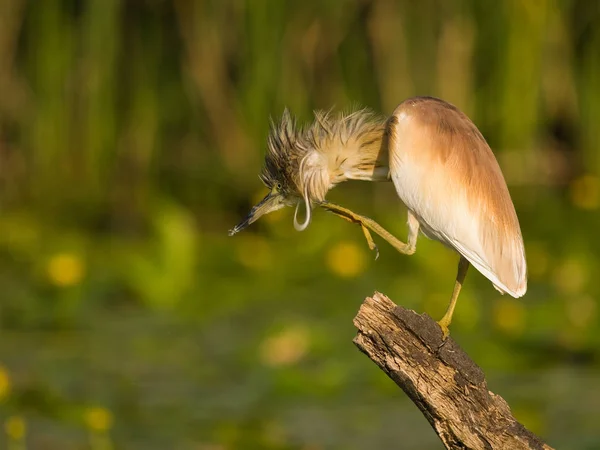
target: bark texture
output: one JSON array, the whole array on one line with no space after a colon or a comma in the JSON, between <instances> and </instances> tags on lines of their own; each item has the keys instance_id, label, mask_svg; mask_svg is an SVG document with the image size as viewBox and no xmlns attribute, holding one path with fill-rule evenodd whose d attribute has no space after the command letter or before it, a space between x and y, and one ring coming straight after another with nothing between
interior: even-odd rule
<instances>
[{"instance_id":1,"label":"bark texture","mask_svg":"<svg viewBox=\"0 0 600 450\"><path fill-rule=\"evenodd\" d=\"M354 341L358 348L382 369L409 397L423 413L447 449L552 449L514 418L508 405L503 398L489 391L483 372L456 343L450 336L444 343L441 330L436 322L425 314L421 315L396 305L384 295L376 292L373 297L367 297L354 320L358 333Z\"/></svg>"}]
</instances>

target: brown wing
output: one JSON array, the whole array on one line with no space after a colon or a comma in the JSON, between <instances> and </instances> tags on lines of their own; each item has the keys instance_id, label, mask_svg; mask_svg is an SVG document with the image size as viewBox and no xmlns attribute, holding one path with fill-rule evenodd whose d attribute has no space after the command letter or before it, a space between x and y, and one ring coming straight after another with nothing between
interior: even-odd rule
<instances>
[{"instance_id":1,"label":"brown wing","mask_svg":"<svg viewBox=\"0 0 600 450\"><path fill-rule=\"evenodd\" d=\"M473 122L455 107L441 100L428 97L417 97L405 101L397 107L388 123L390 163L391 176L399 196L418 219L426 235L440 241L453 248L465 257L502 292L507 292L515 297L523 296L527 287L527 274L524 247L518 219L505 181L499 166L489 146Z\"/></svg>"}]
</instances>

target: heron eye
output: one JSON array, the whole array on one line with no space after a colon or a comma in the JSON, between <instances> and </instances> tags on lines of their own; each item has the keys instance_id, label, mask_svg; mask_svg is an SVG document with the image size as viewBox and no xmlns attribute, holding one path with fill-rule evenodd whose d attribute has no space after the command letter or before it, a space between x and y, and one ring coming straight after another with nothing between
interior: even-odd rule
<instances>
[{"instance_id":1,"label":"heron eye","mask_svg":"<svg viewBox=\"0 0 600 450\"><path fill-rule=\"evenodd\" d=\"M276 187L277 191L281 191L282 187L282 185L279 181L276 185Z\"/></svg>"}]
</instances>

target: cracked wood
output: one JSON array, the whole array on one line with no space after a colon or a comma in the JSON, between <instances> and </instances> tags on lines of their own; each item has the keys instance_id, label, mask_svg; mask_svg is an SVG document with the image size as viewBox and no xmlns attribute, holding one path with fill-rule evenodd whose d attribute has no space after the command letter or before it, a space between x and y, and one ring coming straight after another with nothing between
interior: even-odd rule
<instances>
[{"instance_id":1,"label":"cracked wood","mask_svg":"<svg viewBox=\"0 0 600 450\"><path fill-rule=\"evenodd\" d=\"M373 297L367 297L354 320L358 333L354 341L358 348L382 369L408 396L417 406L429 422L447 449L520 449L553 450L516 420L504 399L488 390L484 374L451 337L443 343L441 330L435 321L425 314L421 315L396 305L384 295L376 292Z\"/></svg>"}]
</instances>

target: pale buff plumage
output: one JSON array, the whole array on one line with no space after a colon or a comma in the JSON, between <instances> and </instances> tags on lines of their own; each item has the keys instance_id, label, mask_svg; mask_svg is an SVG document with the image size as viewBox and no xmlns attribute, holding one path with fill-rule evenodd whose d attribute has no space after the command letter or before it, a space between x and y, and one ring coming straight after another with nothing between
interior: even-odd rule
<instances>
[{"instance_id":1,"label":"pale buff plumage","mask_svg":"<svg viewBox=\"0 0 600 450\"><path fill-rule=\"evenodd\" d=\"M306 220L300 225L295 215L294 224L299 231L305 229L311 221L311 203L324 201L327 192L339 183L348 180L358 180L381 181L387 180L389 168L387 153L382 150L381 141L385 131L385 119L377 116L368 110L364 109L348 114L333 115L327 112L316 111L314 123L305 128L299 128L286 108L279 124L272 122L268 140L268 149L260 178L268 188L281 193L281 200L277 207L296 204L296 215L301 202L297 199L302 199L306 206Z\"/></svg>"},{"instance_id":2,"label":"pale buff plumage","mask_svg":"<svg viewBox=\"0 0 600 450\"><path fill-rule=\"evenodd\" d=\"M289 188L289 194L304 196L305 190L310 196L312 201L323 200L327 192L338 183L351 179L356 180L381 181L388 179L389 166L387 154L381 152L381 141L386 125L385 118L379 117L368 110L364 109L348 114L333 115L327 112L316 111L314 123L305 128L299 128L286 108L279 124L272 122L268 140L268 149L261 178L270 189L279 182Z\"/></svg>"},{"instance_id":3,"label":"pale buff plumage","mask_svg":"<svg viewBox=\"0 0 600 450\"><path fill-rule=\"evenodd\" d=\"M523 241L517 216L501 170L487 142L469 118L452 105L437 99L429 98L416 98L407 100L397 107L388 122L390 172L399 197L418 221L425 234L453 248L461 254L502 292L506 292L515 297L521 297L527 289L527 272Z\"/></svg>"},{"instance_id":4,"label":"pale buff plumage","mask_svg":"<svg viewBox=\"0 0 600 450\"><path fill-rule=\"evenodd\" d=\"M345 180L393 181L398 195L408 209L408 243L394 246L404 253L411 254L415 249L418 231L456 250L493 283L496 288L515 297L523 296L527 287L527 273L523 241L517 216L501 170L489 146L473 122L455 107L441 100L428 97L416 97L405 101L399 105L390 118L386 120L363 109L346 116L317 112L313 123L305 128L298 128L286 109L279 124L272 124L261 179L271 191L263 201L252 210L247 219L232 230L233 235L264 214L287 205L307 205L307 218L301 225L294 219L297 229L304 229L310 223L312 204L321 204L329 190ZM350 214L344 216L364 225L364 218L346 210ZM453 303L442 326L447 328L453 309ZM459 269L458 286L462 283ZM454 302L460 286L453 296Z\"/></svg>"}]
</instances>

